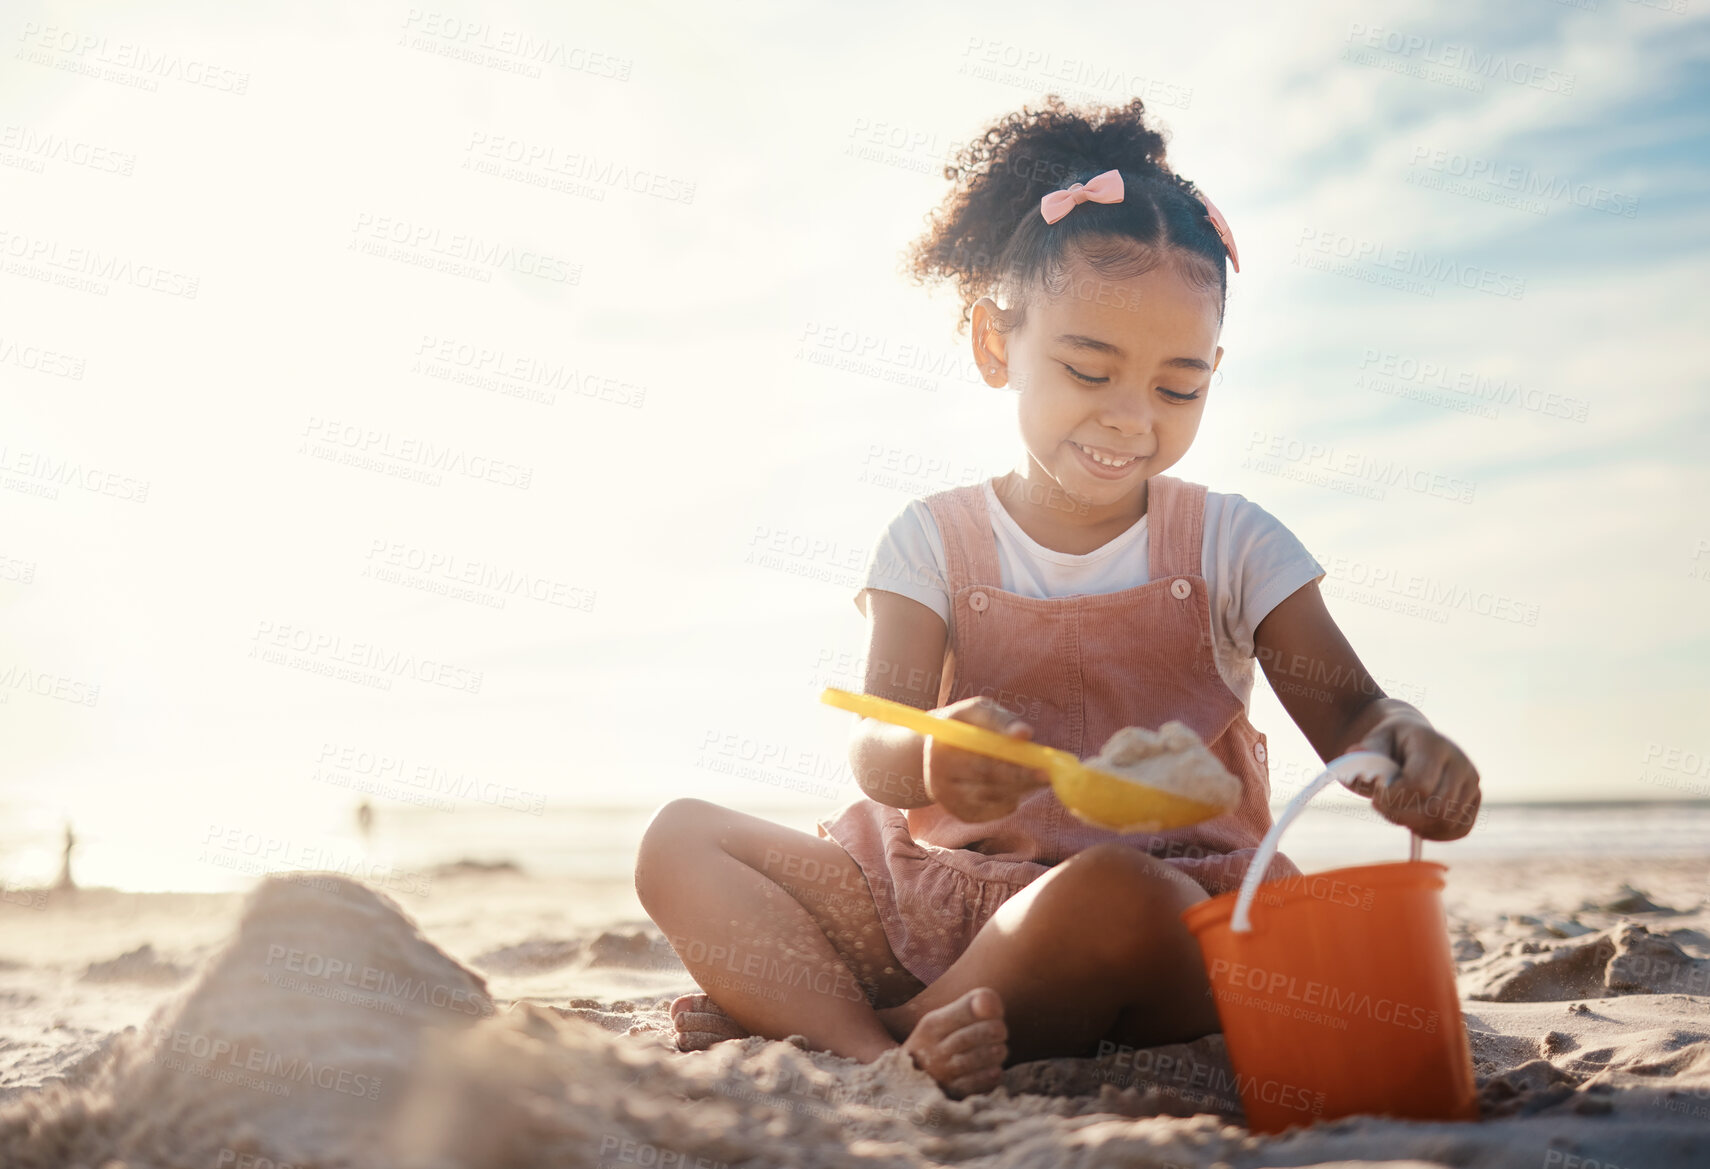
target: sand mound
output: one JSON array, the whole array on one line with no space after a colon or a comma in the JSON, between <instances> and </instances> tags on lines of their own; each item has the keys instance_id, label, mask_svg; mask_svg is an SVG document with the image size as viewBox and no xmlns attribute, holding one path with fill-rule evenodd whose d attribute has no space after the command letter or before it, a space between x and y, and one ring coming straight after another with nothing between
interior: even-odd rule
<instances>
[{"instance_id":1,"label":"sand mound","mask_svg":"<svg viewBox=\"0 0 1710 1169\"><path fill-rule=\"evenodd\" d=\"M1626 922L1565 941L1521 940L1508 943L1493 954L1463 966L1460 977L1463 991L1469 999L1507 1002L1522 1001L1559 1001L1627 993L1667 993L1710 994L1710 961L1687 953L1672 935L1655 934L1642 924ZM1697 937L1690 931L1679 931L1683 940Z\"/></svg>"},{"instance_id":2,"label":"sand mound","mask_svg":"<svg viewBox=\"0 0 1710 1169\"><path fill-rule=\"evenodd\" d=\"M466 858L435 865L429 871L430 875L436 877L451 877L499 874L520 874L524 871L516 862L506 859L494 861Z\"/></svg>"},{"instance_id":3,"label":"sand mound","mask_svg":"<svg viewBox=\"0 0 1710 1169\"><path fill-rule=\"evenodd\" d=\"M589 967L606 966L626 967L643 970L682 969L680 960L665 938L655 930L635 930L621 933L614 931L601 932L588 947L588 963Z\"/></svg>"},{"instance_id":4,"label":"sand mound","mask_svg":"<svg viewBox=\"0 0 1710 1169\"><path fill-rule=\"evenodd\" d=\"M1647 893L1627 883L1623 883L1616 895L1598 900L1586 900L1582 905L1582 910L1599 910L1616 913L1631 914L1647 913L1674 914L1677 910L1657 904L1650 899Z\"/></svg>"},{"instance_id":5,"label":"sand mound","mask_svg":"<svg viewBox=\"0 0 1710 1169\"><path fill-rule=\"evenodd\" d=\"M473 959L474 964L484 970L497 974L515 975L541 973L571 965L582 957L583 942L567 939L531 938L522 942L492 950Z\"/></svg>"},{"instance_id":6,"label":"sand mound","mask_svg":"<svg viewBox=\"0 0 1710 1169\"><path fill-rule=\"evenodd\" d=\"M89 964L81 978L86 982L137 982L149 984L170 984L182 981L189 976L191 970L160 958L151 945L146 944L109 961Z\"/></svg>"},{"instance_id":7,"label":"sand mound","mask_svg":"<svg viewBox=\"0 0 1710 1169\"><path fill-rule=\"evenodd\" d=\"M584 969L610 967L647 971L682 970L681 961L658 930L634 929L626 931L606 930L589 941L553 938L533 938L486 952L472 960L477 967L495 974L527 976L572 967Z\"/></svg>"},{"instance_id":8,"label":"sand mound","mask_svg":"<svg viewBox=\"0 0 1710 1169\"><path fill-rule=\"evenodd\" d=\"M258 1153L294 1165L376 1164L422 1039L439 1029L460 1030L493 1011L483 982L425 941L390 900L346 879L321 875L296 875L266 879L251 896L233 939L213 957L193 985L162 1007L142 1029L128 1028L85 1075L11 1103L0 1115L0 1162L10 1166L104 1164L109 1158L146 1164L217 1166L222 1153Z\"/></svg>"}]
</instances>

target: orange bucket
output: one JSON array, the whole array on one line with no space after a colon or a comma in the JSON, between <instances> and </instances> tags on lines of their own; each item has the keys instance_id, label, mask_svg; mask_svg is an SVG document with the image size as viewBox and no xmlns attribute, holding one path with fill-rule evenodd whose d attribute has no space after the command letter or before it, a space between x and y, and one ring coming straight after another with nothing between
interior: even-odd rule
<instances>
[{"instance_id":1,"label":"orange bucket","mask_svg":"<svg viewBox=\"0 0 1710 1169\"><path fill-rule=\"evenodd\" d=\"M1335 759L1291 800L1254 854L1239 890L1190 906L1182 916L1201 948L1249 1127L1254 1132L1275 1133L1296 1125L1362 1113L1425 1120L1477 1120L1478 1112L1470 1046L1462 1018L1441 897L1446 866L1419 860L1421 840L1413 835L1411 861L1341 869L1260 884L1287 826L1319 791L1337 780L1362 795L1396 775L1399 765L1381 753L1353 752Z\"/></svg>"},{"instance_id":2,"label":"orange bucket","mask_svg":"<svg viewBox=\"0 0 1710 1169\"><path fill-rule=\"evenodd\" d=\"M1181 915L1201 946L1249 1129L1274 1134L1291 1126L1360 1113L1433 1120L1477 1120L1478 1112L1469 1043L1462 1018L1441 895L1445 865L1415 860L1341 869L1257 885L1246 933L1230 928L1239 893L1228 893L1190 907Z\"/></svg>"}]
</instances>

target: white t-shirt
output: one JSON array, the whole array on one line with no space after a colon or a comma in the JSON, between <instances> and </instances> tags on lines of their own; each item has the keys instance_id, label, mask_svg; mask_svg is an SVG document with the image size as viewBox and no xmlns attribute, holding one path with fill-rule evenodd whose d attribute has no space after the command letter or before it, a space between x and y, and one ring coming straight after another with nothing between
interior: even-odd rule
<instances>
[{"instance_id":1,"label":"white t-shirt","mask_svg":"<svg viewBox=\"0 0 1710 1169\"><path fill-rule=\"evenodd\" d=\"M1272 609L1302 586L1323 576L1324 570L1291 531L1262 508L1239 495L1207 491L1201 568L1210 596L1210 621L1217 668L1228 687L1248 708L1254 680L1254 631ZM1002 590L1037 599L1110 593L1148 583L1149 512L1123 533L1088 554L1070 554L1044 548L1025 533L1001 503L988 478L983 487L995 537ZM950 601L945 581L946 557L938 525L923 500L913 500L895 516L869 556L863 586L904 595L932 609L949 625ZM860 591L855 602L866 612Z\"/></svg>"}]
</instances>

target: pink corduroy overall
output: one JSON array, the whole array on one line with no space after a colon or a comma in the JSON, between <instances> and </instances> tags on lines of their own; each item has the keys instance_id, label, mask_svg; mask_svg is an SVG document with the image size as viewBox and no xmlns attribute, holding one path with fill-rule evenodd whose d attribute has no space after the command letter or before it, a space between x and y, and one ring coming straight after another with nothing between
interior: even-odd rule
<instances>
[{"instance_id":1,"label":"pink corduroy overall","mask_svg":"<svg viewBox=\"0 0 1710 1169\"><path fill-rule=\"evenodd\" d=\"M1155 834L1121 834L1084 823L1068 812L1048 786L1031 793L1006 817L979 823L959 821L935 804L904 811L861 797L818 825L819 833L846 849L865 874L890 945L903 966L926 984L941 976L1003 902L1065 858L1094 844L1117 841L1172 864L1214 895L1238 887L1254 850L1271 825L1266 743L1218 672L1212 648L1208 588L1201 571L1205 487L1160 475L1147 483L1149 583L1112 593L1038 599L1004 591L983 486L976 483L925 498L944 541L952 612L938 706L980 694L995 698L1034 727L1034 740L1088 758L1123 726L1158 727L1173 719L1189 725L1242 784L1242 801L1233 812L1196 826ZM1267 881L1300 875L1293 863L1279 853L1267 872Z\"/></svg>"}]
</instances>

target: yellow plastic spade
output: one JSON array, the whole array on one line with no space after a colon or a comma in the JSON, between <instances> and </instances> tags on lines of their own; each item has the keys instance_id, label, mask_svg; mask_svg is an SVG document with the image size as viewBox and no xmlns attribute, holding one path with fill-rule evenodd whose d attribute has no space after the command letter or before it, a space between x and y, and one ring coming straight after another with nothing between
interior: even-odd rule
<instances>
[{"instance_id":1,"label":"yellow plastic spade","mask_svg":"<svg viewBox=\"0 0 1710 1169\"><path fill-rule=\"evenodd\" d=\"M1163 791L1114 774L1087 767L1070 752L1013 738L961 721L941 718L904 703L828 687L820 695L823 703L925 734L959 748L1046 772L1059 801L1081 820L1121 832L1153 832L1188 826L1222 815L1229 809Z\"/></svg>"}]
</instances>

